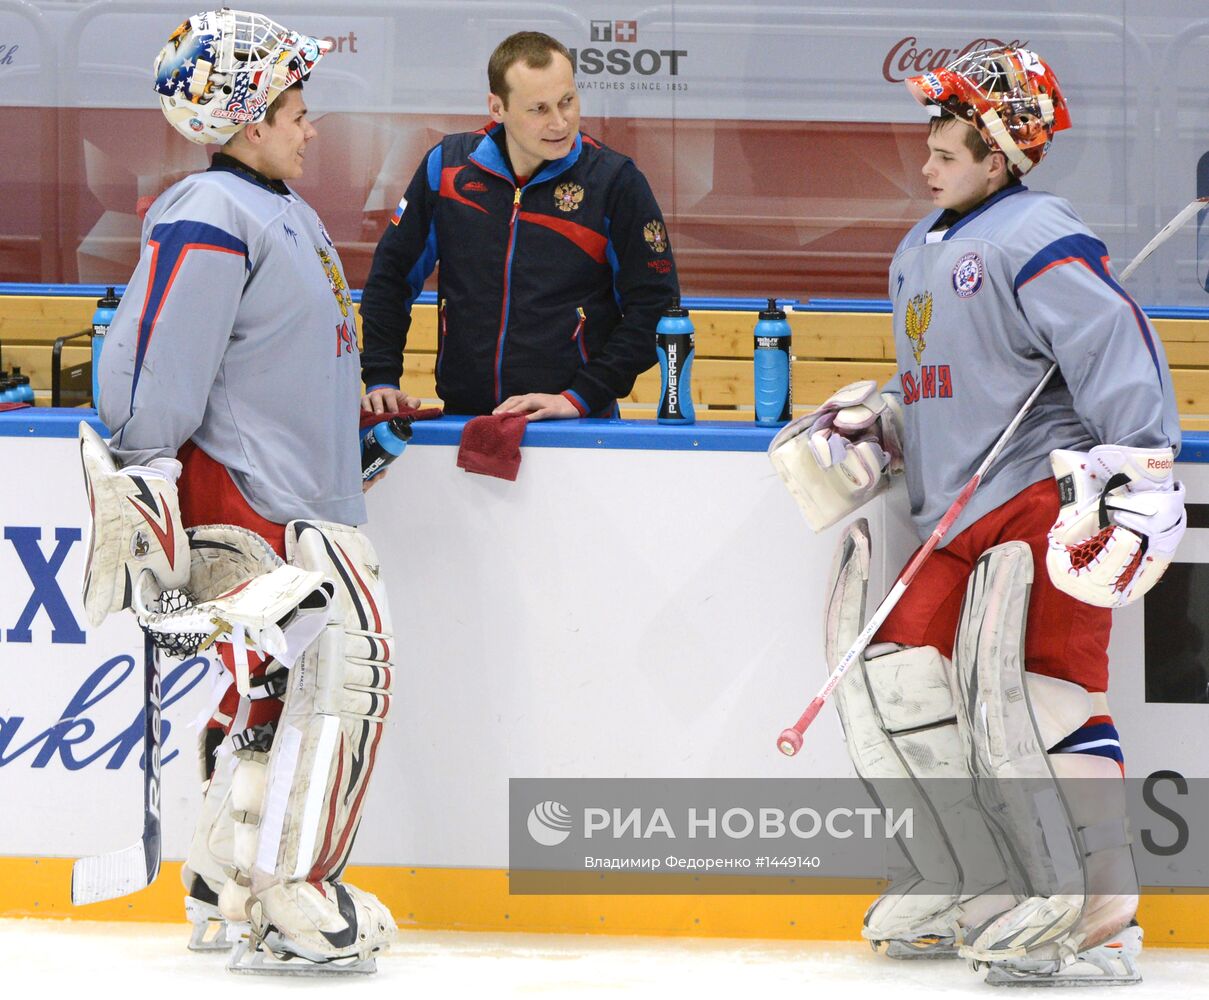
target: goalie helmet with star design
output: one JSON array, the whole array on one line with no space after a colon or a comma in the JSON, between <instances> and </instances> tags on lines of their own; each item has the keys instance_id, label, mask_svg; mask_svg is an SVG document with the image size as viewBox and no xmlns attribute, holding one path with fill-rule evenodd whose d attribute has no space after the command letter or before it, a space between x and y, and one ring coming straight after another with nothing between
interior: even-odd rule
<instances>
[{"instance_id":1,"label":"goalie helmet with star design","mask_svg":"<svg viewBox=\"0 0 1209 1000\"><path fill-rule=\"evenodd\" d=\"M990 148L1004 153L1012 175L1020 177L1038 164L1047 152L1054 133L1072 127L1067 104L1052 69L1030 49L1003 47L970 52L942 69L909 78L904 82L915 99L937 116L944 113L977 130Z\"/></svg>"},{"instance_id":2,"label":"goalie helmet with star design","mask_svg":"<svg viewBox=\"0 0 1209 1000\"><path fill-rule=\"evenodd\" d=\"M331 42L294 32L258 13L223 8L193 15L174 31L154 62L154 85L169 123L192 142L224 144L243 127L264 119L271 104L286 88L304 79L331 47Z\"/></svg>"}]
</instances>

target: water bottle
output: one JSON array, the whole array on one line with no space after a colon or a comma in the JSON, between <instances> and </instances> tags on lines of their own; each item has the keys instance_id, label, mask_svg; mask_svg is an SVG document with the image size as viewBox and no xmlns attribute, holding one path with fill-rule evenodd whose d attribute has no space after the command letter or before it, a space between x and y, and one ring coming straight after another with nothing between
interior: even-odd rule
<instances>
[{"instance_id":1,"label":"water bottle","mask_svg":"<svg viewBox=\"0 0 1209 1000\"><path fill-rule=\"evenodd\" d=\"M760 312L754 331L754 369L755 419L758 424L772 425L789 421L792 416L791 341L792 332L784 311L778 308L775 298L769 298L767 309Z\"/></svg>"},{"instance_id":2,"label":"water bottle","mask_svg":"<svg viewBox=\"0 0 1209 1000\"><path fill-rule=\"evenodd\" d=\"M657 324L656 343L661 372L661 393L657 413L658 422L668 424L692 424L695 418L691 394L691 367L694 350L694 330L688 311L680 305L680 299L676 296Z\"/></svg>"},{"instance_id":3,"label":"water bottle","mask_svg":"<svg viewBox=\"0 0 1209 1000\"><path fill-rule=\"evenodd\" d=\"M0 403L8 403L17 402L16 383L9 376L7 370L0 372Z\"/></svg>"},{"instance_id":4,"label":"water bottle","mask_svg":"<svg viewBox=\"0 0 1209 1000\"><path fill-rule=\"evenodd\" d=\"M93 333L91 340L92 368L92 399L94 408L98 405L99 395L99 363L105 337L120 301L113 287L109 287L103 297L97 301L92 321Z\"/></svg>"},{"instance_id":5,"label":"water bottle","mask_svg":"<svg viewBox=\"0 0 1209 1000\"><path fill-rule=\"evenodd\" d=\"M412 436L411 418L395 417L388 421L384 421L363 429L360 434L362 475L363 482L368 482L383 472L403 451Z\"/></svg>"},{"instance_id":6,"label":"water bottle","mask_svg":"<svg viewBox=\"0 0 1209 1000\"><path fill-rule=\"evenodd\" d=\"M35 397L31 386L29 377L22 374L21 370L19 366L14 366L12 373L13 379L18 383L16 401L33 404Z\"/></svg>"}]
</instances>

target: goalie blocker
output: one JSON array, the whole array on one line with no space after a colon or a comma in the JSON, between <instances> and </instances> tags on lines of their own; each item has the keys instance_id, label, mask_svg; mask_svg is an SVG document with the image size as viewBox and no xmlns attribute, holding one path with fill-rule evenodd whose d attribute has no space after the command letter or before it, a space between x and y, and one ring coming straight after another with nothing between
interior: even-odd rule
<instances>
[{"instance_id":1,"label":"goalie blocker","mask_svg":"<svg viewBox=\"0 0 1209 1000\"><path fill-rule=\"evenodd\" d=\"M887 488L890 473L902 469L901 416L896 398L878 391L877 383L868 380L849 384L835 393L820 408L789 423L775 437L769 447L770 460L816 533L834 524Z\"/></svg>"}]
</instances>

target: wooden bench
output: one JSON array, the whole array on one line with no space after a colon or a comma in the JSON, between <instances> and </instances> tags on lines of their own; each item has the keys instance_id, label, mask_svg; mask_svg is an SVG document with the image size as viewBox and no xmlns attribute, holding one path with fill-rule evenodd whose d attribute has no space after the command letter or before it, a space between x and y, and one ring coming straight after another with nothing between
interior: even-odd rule
<instances>
[{"instance_id":1,"label":"wooden bench","mask_svg":"<svg viewBox=\"0 0 1209 1000\"><path fill-rule=\"evenodd\" d=\"M890 315L885 313L820 312L789 314L794 336L793 390L797 413L804 412L842 385L858 379L888 380L895 373ZM753 420L752 330L756 316L755 312L694 310L696 356L692 372L692 394L700 419ZM52 346L56 337L89 328L96 300L76 297L0 296L0 366L9 371L16 364L31 380L40 406L50 404ZM1187 429L1209 430L1209 320L1160 319L1153 322L1164 344L1172 371L1183 426ZM434 306L417 305L405 360L404 389L424 399L435 402L436 311ZM629 418L654 418L660 391L659 371L655 367L639 377L632 393L622 403L622 416ZM89 358L88 339L82 337L63 348L63 366L80 364Z\"/></svg>"}]
</instances>

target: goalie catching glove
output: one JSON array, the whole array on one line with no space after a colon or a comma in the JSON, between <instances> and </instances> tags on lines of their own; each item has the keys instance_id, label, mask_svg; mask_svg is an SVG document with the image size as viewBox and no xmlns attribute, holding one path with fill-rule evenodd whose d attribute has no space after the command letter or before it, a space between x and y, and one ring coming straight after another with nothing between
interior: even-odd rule
<instances>
[{"instance_id":1,"label":"goalie catching glove","mask_svg":"<svg viewBox=\"0 0 1209 1000\"><path fill-rule=\"evenodd\" d=\"M833 525L887 487L890 473L902 470L900 406L894 397L880 393L876 382L868 380L847 385L831 396L821 407L791 422L776 435L769 448L769 458L815 532Z\"/></svg>"},{"instance_id":2,"label":"goalie catching glove","mask_svg":"<svg viewBox=\"0 0 1209 1000\"><path fill-rule=\"evenodd\" d=\"M1187 524L1183 484L1173 480L1174 455L1170 448L1145 449L1103 444L1086 453L1058 450L1051 452L1051 463L1059 489L1060 514L1048 536L1047 570L1056 588L1088 604L1109 608L1122 607L1140 598L1156 584L1171 561Z\"/></svg>"}]
</instances>

